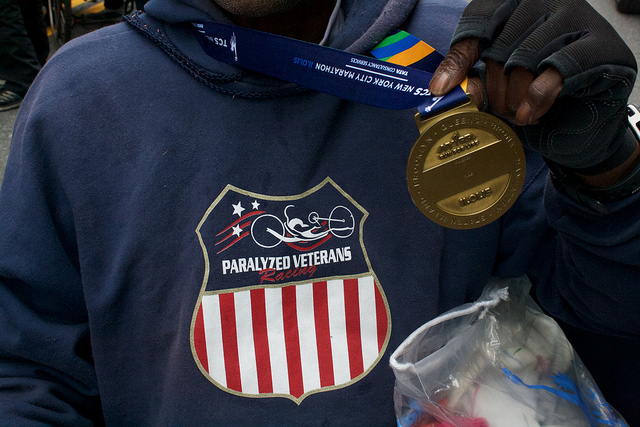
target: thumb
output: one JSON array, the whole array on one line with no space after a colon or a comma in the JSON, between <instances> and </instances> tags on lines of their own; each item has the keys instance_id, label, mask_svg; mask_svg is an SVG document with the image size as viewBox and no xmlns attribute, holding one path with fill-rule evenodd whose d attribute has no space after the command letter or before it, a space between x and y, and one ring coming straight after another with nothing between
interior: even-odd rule
<instances>
[{"instance_id":1,"label":"thumb","mask_svg":"<svg viewBox=\"0 0 640 427\"><path fill-rule=\"evenodd\" d=\"M479 44L480 40L477 38L467 38L453 45L441 63L436 70L430 83L430 90L433 95L438 96L443 96L462 82L479 58Z\"/></svg>"}]
</instances>

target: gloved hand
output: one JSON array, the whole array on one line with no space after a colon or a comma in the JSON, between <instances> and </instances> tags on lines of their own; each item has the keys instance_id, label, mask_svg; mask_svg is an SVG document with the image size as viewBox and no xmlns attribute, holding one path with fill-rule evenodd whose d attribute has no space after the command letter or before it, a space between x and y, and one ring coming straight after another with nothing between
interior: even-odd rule
<instances>
[{"instance_id":1,"label":"gloved hand","mask_svg":"<svg viewBox=\"0 0 640 427\"><path fill-rule=\"evenodd\" d=\"M553 162L587 175L602 173L615 167L630 156L637 144L625 135L626 104L635 80L637 67L633 54L612 27L584 0L472 0L463 13L453 38L451 50L434 75L431 85L432 92L437 95L445 93L462 80L480 57L486 64L482 81L472 80L469 89L477 98L483 99L488 111L512 122L523 143Z\"/></svg>"}]
</instances>

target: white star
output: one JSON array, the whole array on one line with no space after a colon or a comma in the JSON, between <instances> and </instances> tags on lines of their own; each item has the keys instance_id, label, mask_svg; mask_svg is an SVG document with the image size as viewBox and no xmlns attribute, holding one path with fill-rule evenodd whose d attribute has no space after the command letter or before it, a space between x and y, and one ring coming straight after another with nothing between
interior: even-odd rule
<instances>
[{"instance_id":1,"label":"white star","mask_svg":"<svg viewBox=\"0 0 640 427\"><path fill-rule=\"evenodd\" d=\"M254 200L254 203L253 201L252 206L254 210L258 210L258 209L260 205L261 204L256 201L258 200Z\"/></svg>"},{"instance_id":2,"label":"white star","mask_svg":"<svg viewBox=\"0 0 640 427\"><path fill-rule=\"evenodd\" d=\"M233 208L234 208L233 212L233 216L234 215L242 216L242 211L243 211L246 209L241 206L241 202L237 202L239 203L236 205L232 204Z\"/></svg>"},{"instance_id":3,"label":"white star","mask_svg":"<svg viewBox=\"0 0 640 427\"><path fill-rule=\"evenodd\" d=\"M238 223L237 225L233 226L233 235L240 236L242 229Z\"/></svg>"}]
</instances>

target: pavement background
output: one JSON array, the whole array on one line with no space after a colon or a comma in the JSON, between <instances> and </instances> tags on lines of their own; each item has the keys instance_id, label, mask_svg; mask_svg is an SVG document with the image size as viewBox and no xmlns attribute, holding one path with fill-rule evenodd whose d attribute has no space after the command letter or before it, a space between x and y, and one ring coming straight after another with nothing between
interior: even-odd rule
<instances>
[{"instance_id":1,"label":"pavement background","mask_svg":"<svg viewBox=\"0 0 640 427\"><path fill-rule=\"evenodd\" d=\"M637 61L640 62L640 15L625 15L618 12L615 8L615 0L588 0L597 11L609 20L633 51ZM0 184L1 184L7 159L14 124L17 114L17 109L4 112L0 112ZM640 102L640 79L638 79L629 101L639 106ZM79 28L82 26L76 25L73 31L74 36L93 28Z\"/></svg>"}]
</instances>

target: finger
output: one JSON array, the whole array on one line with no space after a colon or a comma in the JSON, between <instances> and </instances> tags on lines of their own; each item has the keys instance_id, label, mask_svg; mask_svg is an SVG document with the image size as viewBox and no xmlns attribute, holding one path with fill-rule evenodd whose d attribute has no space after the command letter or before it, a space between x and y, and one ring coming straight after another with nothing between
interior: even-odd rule
<instances>
[{"instance_id":1,"label":"finger","mask_svg":"<svg viewBox=\"0 0 640 427\"><path fill-rule=\"evenodd\" d=\"M534 79L534 74L523 67L514 67L510 72L508 78L508 83L506 97L506 105L514 119L517 111L522 103L522 102L526 100L527 92Z\"/></svg>"},{"instance_id":2,"label":"finger","mask_svg":"<svg viewBox=\"0 0 640 427\"><path fill-rule=\"evenodd\" d=\"M563 88L563 79L560 73L557 69L550 67L545 70L535 79L531 83L528 87L526 94L516 111L514 123L521 125L536 124L544 114L550 110Z\"/></svg>"},{"instance_id":3,"label":"finger","mask_svg":"<svg viewBox=\"0 0 640 427\"><path fill-rule=\"evenodd\" d=\"M488 99L489 111L494 114L507 120L511 120L514 115L508 107L507 102L508 76L504 74L504 66L493 60L488 60L486 63L486 90Z\"/></svg>"},{"instance_id":4,"label":"finger","mask_svg":"<svg viewBox=\"0 0 640 427\"><path fill-rule=\"evenodd\" d=\"M479 55L479 39L475 38L469 38L461 41L452 46L446 56L436 70L430 83L430 90L434 96L439 96L444 95L461 83L478 59Z\"/></svg>"},{"instance_id":5,"label":"finger","mask_svg":"<svg viewBox=\"0 0 640 427\"><path fill-rule=\"evenodd\" d=\"M473 100L475 104L478 109L482 110L484 105L484 91L482 82L481 78L477 77L471 77L468 81L467 88L467 92L471 95Z\"/></svg>"}]
</instances>

